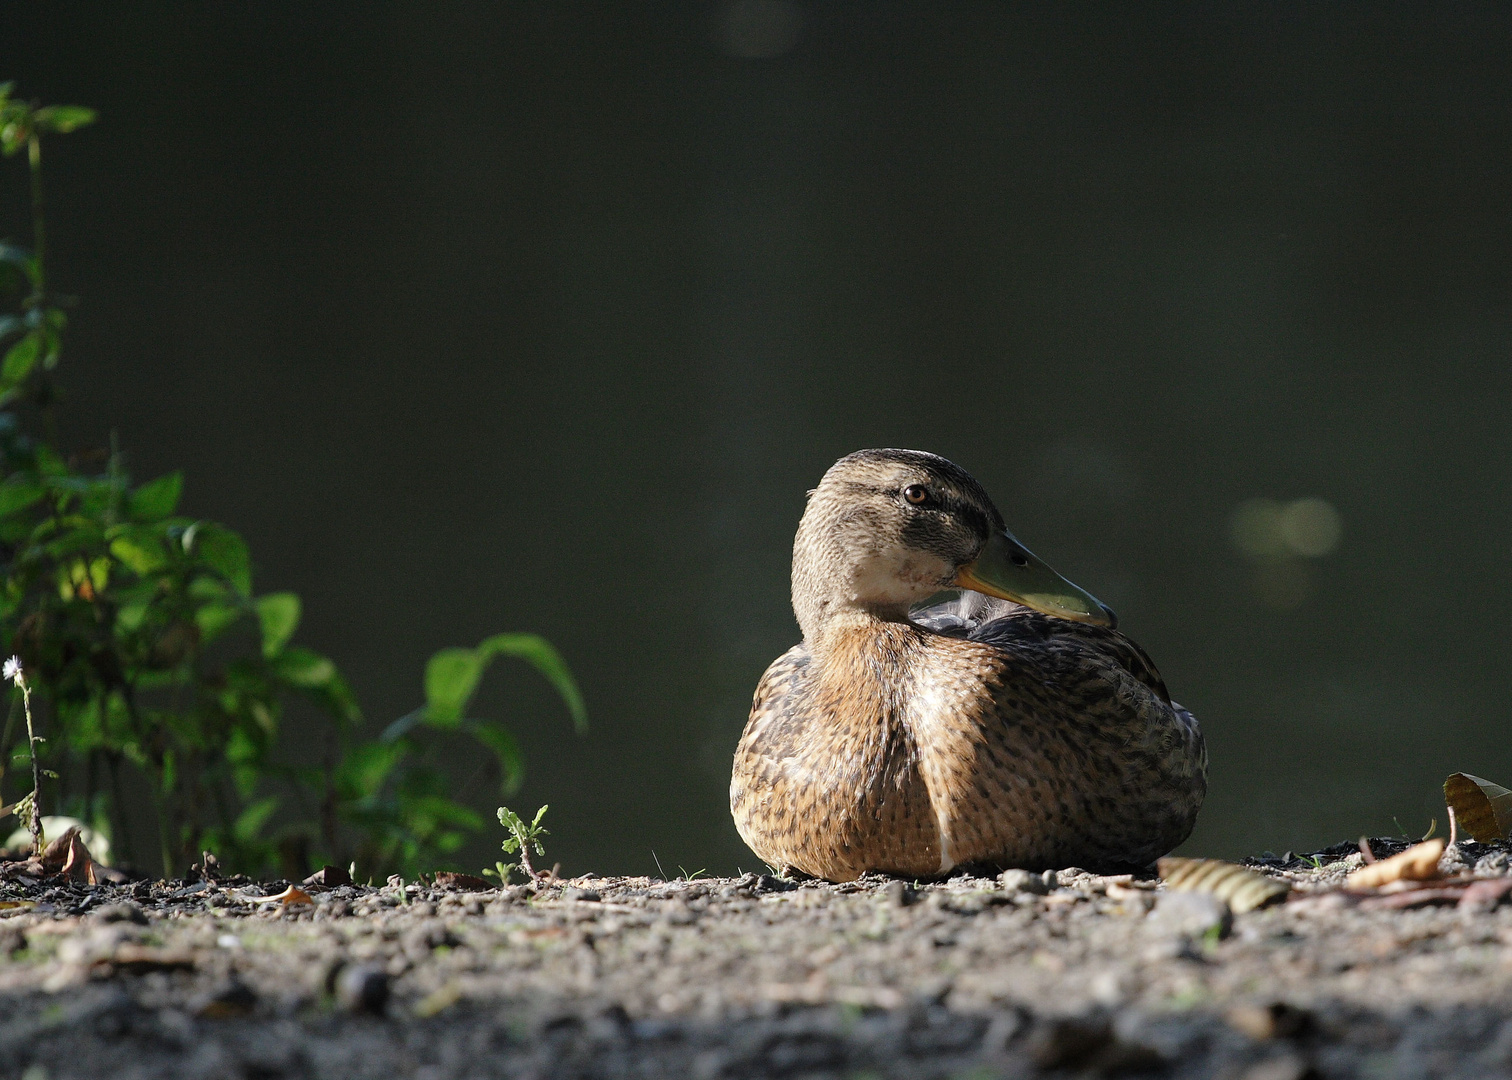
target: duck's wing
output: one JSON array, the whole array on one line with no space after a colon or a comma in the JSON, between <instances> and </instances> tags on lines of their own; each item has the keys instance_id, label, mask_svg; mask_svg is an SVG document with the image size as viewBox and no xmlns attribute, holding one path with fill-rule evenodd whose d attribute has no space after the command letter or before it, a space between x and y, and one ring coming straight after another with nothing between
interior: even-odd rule
<instances>
[{"instance_id":1,"label":"duck's wing","mask_svg":"<svg viewBox=\"0 0 1512 1080\"><path fill-rule=\"evenodd\" d=\"M1090 664L1113 663L1155 692L1167 704L1172 700L1157 667L1140 646L1116 630L1043 614L1025 606L964 590L960 596L916 611L910 617L915 624L942 635L986 643L1014 652L1030 651L1046 660L1063 662L1081 669Z\"/></svg>"}]
</instances>

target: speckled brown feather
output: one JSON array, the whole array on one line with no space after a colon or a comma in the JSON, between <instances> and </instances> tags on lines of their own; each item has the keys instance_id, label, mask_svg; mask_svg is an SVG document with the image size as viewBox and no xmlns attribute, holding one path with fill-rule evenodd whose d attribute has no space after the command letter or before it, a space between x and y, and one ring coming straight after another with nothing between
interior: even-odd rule
<instances>
[{"instance_id":1,"label":"speckled brown feather","mask_svg":"<svg viewBox=\"0 0 1512 1080\"><path fill-rule=\"evenodd\" d=\"M879 623L872 632L854 631L817 666L807 646L796 646L771 666L758 687L749 723L737 750L731 793L732 810L742 838L763 860L832 880L850 880L868 870L929 877L966 863L1039 869L1077 865L1101 870L1145 866L1189 835L1205 790L1206 754L1194 719L1167 699L1157 673L1134 644L1115 632L1027 612L990 625L993 641L960 640L905 624Z\"/></svg>"},{"instance_id":2,"label":"speckled brown feather","mask_svg":"<svg viewBox=\"0 0 1512 1080\"><path fill-rule=\"evenodd\" d=\"M758 685L750 718L736 752L731 787L731 809L742 838L765 862L841 882L872 870L924 878L967 864L1040 869L1077 865L1101 871L1146 866L1189 836L1206 789L1206 751L1195 719L1170 699L1160 675L1140 648L1118 632L1006 605L989 620L956 634L909 622L895 607L913 580L857 573L869 561L916 573L916 552L971 550L970 528L1001 527L1001 518L971 477L946 461L911 451L865 451L839 461L814 492L794 546L794 605L806 638L771 665ZM966 504L964 510L913 541L925 529L893 497L910 478L923 478Z\"/></svg>"}]
</instances>

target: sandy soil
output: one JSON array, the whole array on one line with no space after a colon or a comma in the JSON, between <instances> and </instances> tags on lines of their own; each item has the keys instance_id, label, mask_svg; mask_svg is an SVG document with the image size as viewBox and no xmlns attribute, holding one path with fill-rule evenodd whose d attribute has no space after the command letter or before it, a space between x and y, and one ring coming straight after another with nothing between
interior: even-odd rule
<instances>
[{"instance_id":1,"label":"sandy soil","mask_svg":"<svg viewBox=\"0 0 1512 1080\"><path fill-rule=\"evenodd\" d=\"M1232 917L1224 904L1135 881L1061 871L1048 889L1042 879L961 876L930 885L873 879L841 886L758 877L681 881L581 878L547 887L461 892L414 886L312 888L313 906L256 902L285 884L177 882L112 886L6 883L0 893L36 904L0 910L0 1074L9 1077L247 1077L891 1077L1150 1076L1300 1080L1305 1077L1512 1077L1512 904L1349 900L1336 886L1359 856L1346 844L1308 860L1251 862L1296 888L1288 902ZM1491 879L1509 873L1504 849L1465 843L1445 857L1460 871ZM1402 846L1377 840L1382 855Z\"/></svg>"}]
</instances>

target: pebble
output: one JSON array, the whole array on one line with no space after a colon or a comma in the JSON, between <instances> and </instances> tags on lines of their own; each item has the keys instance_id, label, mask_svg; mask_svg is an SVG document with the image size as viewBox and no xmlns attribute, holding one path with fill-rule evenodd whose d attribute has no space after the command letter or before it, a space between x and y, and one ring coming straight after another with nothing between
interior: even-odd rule
<instances>
[{"instance_id":1,"label":"pebble","mask_svg":"<svg viewBox=\"0 0 1512 1080\"><path fill-rule=\"evenodd\" d=\"M1167 892L1160 895L1152 912L1145 919L1145 929L1151 936L1164 937L1202 938L1216 931L1218 938L1227 937L1232 925L1232 916L1227 903L1215 897L1205 893Z\"/></svg>"},{"instance_id":2,"label":"pebble","mask_svg":"<svg viewBox=\"0 0 1512 1080\"><path fill-rule=\"evenodd\" d=\"M336 977L334 989L336 1001L343 1009L352 1012L382 1015L386 1008L390 991L388 974L382 969L368 964L344 966Z\"/></svg>"},{"instance_id":3,"label":"pebble","mask_svg":"<svg viewBox=\"0 0 1512 1080\"><path fill-rule=\"evenodd\" d=\"M1004 892L1037 895L1047 895L1051 888L1043 875L1038 875L1022 869L1009 869L1000 874L998 880Z\"/></svg>"},{"instance_id":4,"label":"pebble","mask_svg":"<svg viewBox=\"0 0 1512 1080\"><path fill-rule=\"evenodd\" d=\"M149 919L139 904L128 902L109 903L99 907L91 913L93 919L103 923L124 922L145 926L149 924Z\"/></svg>"}]
</instances>

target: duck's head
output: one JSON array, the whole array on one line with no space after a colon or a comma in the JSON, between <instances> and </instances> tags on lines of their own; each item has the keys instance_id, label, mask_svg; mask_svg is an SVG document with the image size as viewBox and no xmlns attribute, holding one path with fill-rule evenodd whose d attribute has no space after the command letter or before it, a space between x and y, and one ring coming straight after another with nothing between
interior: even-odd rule
<instances>
[{"instance_id":1,"label":"duck's head","mask_svg":"<svg viewBox=\"0 0 1512 1080\"><path fill-rule=\"evenodd\" d=\"M834 463L810 496L796 536L792 574L793 605L806 640L816 641L828 627L872 619L906 621L910 607L943 590L962 587L1071 620L1113 627L1115 618L1111 610L1038 559L1005 528L1003 518L979 483L961 468L940 456L912 450L874 449L855 452Z\"/></svg>"}]
</instances>

